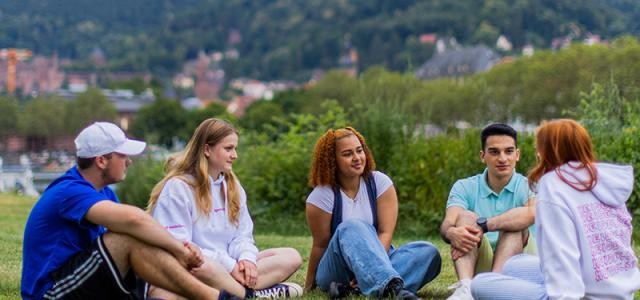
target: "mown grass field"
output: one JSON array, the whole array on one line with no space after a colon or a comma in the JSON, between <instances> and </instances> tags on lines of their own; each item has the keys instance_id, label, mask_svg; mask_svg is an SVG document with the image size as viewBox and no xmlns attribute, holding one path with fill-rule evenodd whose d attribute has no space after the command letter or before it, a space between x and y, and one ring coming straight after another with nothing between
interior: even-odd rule
<instances>
[{"instance_id":1,"label":"mown grass field","mask_svg":"<svg viewBox=\"0 0 640 300\"><path fill-rule=\"evenodd\" d=\"M23 230L26 219L35 199L6 194L0 194L0 299L20 299L19 288L20 280ZM306 272L306 265L312 239L308 236L290 236L275 234L259 234L255 237L259 248L266 248L288 246L296 248L305 260L302 267L290 280L302 285ZM443 266L441 274L432 282L422 289L418 294L424 299L445 299L449 293L447 286L456 281L454 270L445 244L439 238L435 237L427 239L437 245L443 258ZM320 299L327 298L325 293L314 291L306 295L301 299ZM410 240L402 237L396 237L393 244L400 245ZM636 253L640 253L640 247L636 246ZM635 298L640 300L640 293L637 293Z\"/></svg>"}]
</instances>

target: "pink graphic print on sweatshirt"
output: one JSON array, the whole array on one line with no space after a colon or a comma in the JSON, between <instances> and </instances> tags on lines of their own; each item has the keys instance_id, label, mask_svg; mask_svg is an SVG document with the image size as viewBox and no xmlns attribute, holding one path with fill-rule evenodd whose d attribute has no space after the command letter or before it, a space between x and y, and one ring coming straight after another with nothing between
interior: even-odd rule
<instances>
[{"instance_id":1,"label":"pink graphic print on sweatshirt","mask_svg":"<svg viewBox=\"0 0 640 300\"><path fill-rule=\"evenodd\" d=\"M601 281L617 274L631 269L636 266L636 259L634 253L630 250L631 238L631 218L625 206L614 208L598 202L586 204L579 206L578 210L584 226L584 230L591 250L592 258L596 281Z\"/></svg>"}]
</instances>

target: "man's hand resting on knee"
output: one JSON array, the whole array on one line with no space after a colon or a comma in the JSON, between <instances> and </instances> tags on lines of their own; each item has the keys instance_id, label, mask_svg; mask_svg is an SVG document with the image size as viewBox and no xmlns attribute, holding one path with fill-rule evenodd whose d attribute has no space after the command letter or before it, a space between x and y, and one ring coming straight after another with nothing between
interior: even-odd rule
<instances>
[{"instance_id":1,"label":"man's hand resting on knee","mask_svg":"<svg viewBox=\"0 0 640 300\"><path fill-rule=\"evenodd\" d=\"M451 243L452 249L451 253L453 261L455 260L462 256L463 256L471 250L478 246L482 238L483 234L482 230L476 226L466 225L468 226L451 227L447 232L447 238Z\"/></svg>"}]
</instances>

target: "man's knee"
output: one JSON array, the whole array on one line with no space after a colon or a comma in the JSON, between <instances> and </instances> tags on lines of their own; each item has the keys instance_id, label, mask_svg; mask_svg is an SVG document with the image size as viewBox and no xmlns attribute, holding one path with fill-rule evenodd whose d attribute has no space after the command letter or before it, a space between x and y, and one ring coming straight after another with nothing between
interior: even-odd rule
<instances>
[{"instance_id":1,"label":"man's knee","mask_svg":"<svg viewBox=\"0 0 640 300\"><path fill-rule=\"evenodd\" d=\"M129 235L118 233L110 232L103 235L102 238L106 247L111 255L115 258L121 256L128 257L131 252L142 247L144 243L134 238Z\"/></svg>"},{"instance_id":2,"label":"man's knee","mask_svg":"<svg viewBox=\"0 0 640 300\"><path fill-rule=\"evenodd\" d=\"M502 244L505 243L516 247L520 247L524 248L528 241L529 234L527 229L520 231L499 231L498 243Z\"/></svg>"},{"instance_id":3,"label":"man's knee","mask_svg":"<svg viewBox=\"0 0 640 300\"><path fill-rule=\"evenodd\" d=\"M456 222L456 226L473 225L475 225L478 217L478 215L472 211L466 210L459 213Z\"/></svg>"},{"instance_id":4,"label":"man's knee","mask_svg":"<svg viewBox=\"0 0 640 300\"><path fill-rule=\"evenodd\" d=\"M152 286L151 287L150 285L147 299L152 299L173 300L178 300L185 299L178 295L171 292L158 287Z\"/></svg>"}]
</instances>

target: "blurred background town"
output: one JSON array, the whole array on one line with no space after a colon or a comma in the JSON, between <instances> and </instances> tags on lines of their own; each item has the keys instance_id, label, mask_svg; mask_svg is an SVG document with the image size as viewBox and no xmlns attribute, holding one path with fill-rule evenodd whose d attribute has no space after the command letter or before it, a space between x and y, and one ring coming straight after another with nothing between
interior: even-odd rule
<instances>
[{"instance_id":1,"label":"blurred background town","mask_svg":"<svg viewBox=\"0 0 640 300\"><path fill-rule=\"evenodd\" d=\"M540 119L562 116L579 105L582 93L589 93L593 83L612 81L626 97L632 97L640 80L638 36L640 32L640 2L631 0L541 1L526 0L508 1L345 1L341 0L313 1L114 0L110 1L80 0L2 0L0 8L0 192L11 191L37 196L50 180L75 163L73 138L83 126L100 119L115 122L134 137L150 141L149 153L159 159L181 148L197 124L206 116L220 116L231 120L246 131L269 132L272 139L292 128L285 123L300 114L322 115L334 109L320 104L329 99L346 114L347 123L359 122L365 132L367 122L352 116L381 101L384 112L394 112L411 121L415 132L431 136L459 129L480 126L491 120L514 123L521 130L531 130Z\"/></svg>"}]
</instances>

